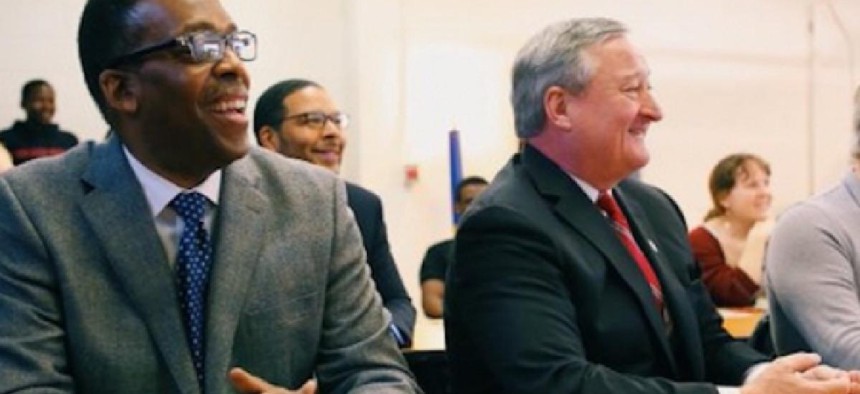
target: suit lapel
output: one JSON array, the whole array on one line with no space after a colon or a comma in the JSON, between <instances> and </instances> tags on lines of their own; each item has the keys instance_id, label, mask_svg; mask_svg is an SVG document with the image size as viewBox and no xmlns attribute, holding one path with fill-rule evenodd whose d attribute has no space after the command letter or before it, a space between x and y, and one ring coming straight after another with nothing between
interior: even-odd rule
<instances>
[{"instance_id":1,"label":"suit lapel","mask_svg":"<svg viewBox=\"0 0 860 394\"><path fill-rule=\"evenodd\" d=\"M698 322L694 319L696 315L687 299L686 292L676 276L670 264L657 245L654 231L644 212L634 199L625 200L623 190L616 188L617 195L628 216L632 230L656 272L663 288L664 298L674 326L674 333L682 342L688 356L687 360L692 364L687 366L693 375L704 379L704 366L701 362L703 357L690 354L693 349L702 349L700 337L696 334L699 330ZM673 362L673 368L677 371L677 367Z\"/></svg>"},{"instance_id":2,"label":"suit lapel","mask_svg":"<svg viewBox=\"0 0 860 394\"><path fill-rule=\"evenodd\" d=\"M166 366L177 383L177 387L193 387L197 385L189 350L185 338L172 273L157 234L151 212L142 190L123 153L118 139L112 138L108 143L95 147L90 165L81 180L93 188L82 200L81 209L101 244L118 281L147 326Z\"/></svg>"},{"instance_id":3,"label":"suit lapel","mask_svg":"<svg viewBox=\"0 0 860 394\"><path fill-rule=\"evenodd\" d=\"M581 190L578 190L586 205L573 196L563 197L556 206L557 213L579 233L586 238L604 254L612 267L616 270L627 286L631 288L648 322L653 334L658 340L663 350L674 369L674 363L663 320L654 305L653 294L643 274L620 240L608 220Z\"/></svg>"},{"instance_id":4,"label":"suit lapel","mask_svg":"<svg viewBox=\"0 0 860 394\"><path fill-rule=\"evenodd\" d=\"M584 203L576 196L565 196L560 199L555 208L557 213L580 234L587 239L605 255L612 266L616 270L627 285L632 289L656 332L663 333L661 317L657 313L654 304L653 296L649 286L642 273L617 236L605 217L595 208L591 208L592 204L585 194L580 192L584 199Z\"/></svg>"},{"instance_id":5,"label":"suit lapel","mask_svg":"<svg viewBox=\"0 0 860 394\"><path fill-rule=\"evenodd\" d=\"M252 274L258 261L258 255L262 248L266 218L276 214L268 210L265 197L259 189L260 177L252 163L250 158L245 157L225 168L218 214L216 230L213 235L215 251L214 265L210 285L207 313L206 342L206 371L216 373L227 370L231 359L234 335ZM223 392L224 378L210 374L207 374L207 392Z\"/></svg>"},{"instance_id":6,"label":"suit lapel","mask_svg":"<svg viewBox=\"0 0 860 394\"><path fill-rule=\"evenodd\" d=\"M653 334L657 339L663 352L675 371L674 358L666 335L663 320L654 306L653 296L647 281L606 218L595 204L567 174L532 147L527 146L522 156L526 169L535 183L537 190L549 200L555 202L555 210L558 215L582 236L591 242L607 259L626 285L631 289L639 303Z\"/></svg>"}]
</instances>

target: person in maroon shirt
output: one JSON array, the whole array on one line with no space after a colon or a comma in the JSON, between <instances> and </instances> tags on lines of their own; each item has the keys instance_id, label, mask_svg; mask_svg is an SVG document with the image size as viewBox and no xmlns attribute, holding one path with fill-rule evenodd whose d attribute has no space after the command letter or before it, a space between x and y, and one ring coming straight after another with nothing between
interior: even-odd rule
<instances>
[{"instance_id":1,"label":"person in maroon shirt","mask_svg":"<svg viewBox=\"0 0 860 394\"><path fill-rule=\"evenodd\" d=\"M709 186L713 207L704 218L704 222L689 233L690 242L696 259L701 267L703 280L715 304L724 307L749 306L754 304L761 288L763 255L766 242L773 222L767 219L772 197L769 184L770 168L766 160L751 154L739 153L726 156L713 168L709 178Z\"/></svg>"}]
</instances>

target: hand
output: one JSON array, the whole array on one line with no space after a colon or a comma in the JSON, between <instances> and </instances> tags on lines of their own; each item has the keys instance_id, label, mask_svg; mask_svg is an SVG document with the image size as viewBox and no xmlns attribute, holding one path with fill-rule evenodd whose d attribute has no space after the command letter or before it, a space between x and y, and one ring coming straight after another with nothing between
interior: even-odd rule
<instances>
[{"instance_id":1,"label":"hand","mask_svg":"<svg viewBox=\"0 0 860 394\"><path fill-rule=\"evenodd\" d=\"M772 218L768 218L761 221L756 222L750 230L747 236L747 243L751 240L758 242L762 242L767 241L772 231L775 226L775 222Z\"/></svg>"},{"instance_id":2,"label":"hand","mask_svg":"<svg viewBox=\"0 0 860 394\"><path fill-rule=\"evenodd\" d=\"M230 370L229 375L230 380L234 388L239 392L243 394L315 394L317 390L317 385L315 380L311 379L306 382L303 386L296 391L292 391L276 386L270 384L264 380L249 373L242 369L237 367Z\"/></svg>"},{"instance_id":3,"label":"hand","mask_svg":"<svg viewBox=\"0 0 860 394\"><path fill-rule=\"evenodd\" d=\"M824 381L834 379L841 379L847 376L853 385L860 385L860 371L845 371L825 365L819 365L802 373L801 376L806 379L813 380ZM851 391L851 393L859 392L856 388Z\"/></svg>"},{"instance_id":4,"label":"hand","mask_svg":"<svg viewBox=\"0 0 860 394\"><path fill-rule=\"evenodd\" d=\"M737 265L752 281L758 285L762 285L763 268L765 249L770 235L774 226L774 220L767 219L756 223L748 233L746 240Z\"/></svg>"},{"instance_id":5,"label":"hand","mask_svg":"<svg viewBox=\"0 0 860 394\"><path fill-rule=\"evenodd\" d=\"M807 379L812 380L824 381L832 379L837 379L841 377L847 373L842 370L838 369L825 365L819 365L803 372L801 376Z\"/></svg>"},{"instance_id":6,"label":"hand","mask_svg":"<svg viewBox=\"0 0 860 394\"><path fill-rule=\"evenodd\" d=\"M761 373L741 388L741 394L766 394L770 393L791 394L860 394L860 374L853 372L846 372L822 365L820 355L806 353L799 353L778 358L765 367Z\"/></svg>"}]
</instances>

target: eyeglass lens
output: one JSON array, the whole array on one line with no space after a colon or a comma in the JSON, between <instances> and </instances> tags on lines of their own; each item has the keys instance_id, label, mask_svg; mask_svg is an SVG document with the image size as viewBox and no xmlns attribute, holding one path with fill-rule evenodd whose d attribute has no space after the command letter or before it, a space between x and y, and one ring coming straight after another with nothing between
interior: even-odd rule
<instances>
[{"instance_id":1,"label":"eyeglass lens","mask_svg":"<svg viewBox=\"0 0 860 394\"><path fill-rule=\"evenodd\" d=\"M300 122L305 124L313 128L318 129L324 128L327 121L331 121L335 126L341 129L348 127L349 120L348 116L343 113L326 114L322 112L310 112L308 113L297 116Z\"/></svg>"},{"instance_id":2,"label":"eyeglass lens","mask_svg":"<svg viewBox=\"0 0 860 394\"><path fill-rule=\"evenodd\" d=\"M247 61L254 60L256 56L256 38L252 33L243 31L223 36L213 32L208 32L192 35L188 41L193 56L196 60L202 62L215 61L222 59L226 51L227 45L231 48L240 60Z\"/></svg>"}]
</instances>

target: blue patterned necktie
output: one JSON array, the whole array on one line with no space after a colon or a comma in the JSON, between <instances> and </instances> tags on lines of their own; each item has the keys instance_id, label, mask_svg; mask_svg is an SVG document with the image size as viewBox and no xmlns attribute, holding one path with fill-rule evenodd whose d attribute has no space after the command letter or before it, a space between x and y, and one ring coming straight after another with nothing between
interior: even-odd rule
<instances>
[{"instance_id":1,"label":"blue patterned necktie","mask_svg":"<svg viewBox=\"0 0 860 394\"><path fill-rule=\"evenodd\" d=\"M202 390L204 386L204 344L205 310L208 279L213 260L212 245L206 230L203 226L203 217L207 201L206 197L196 192L178 194L169 204L183 220L184 226L179 243L176 264L180 306L183 314L186 332L198 381Z\"/></svg>"}]
</instances>

